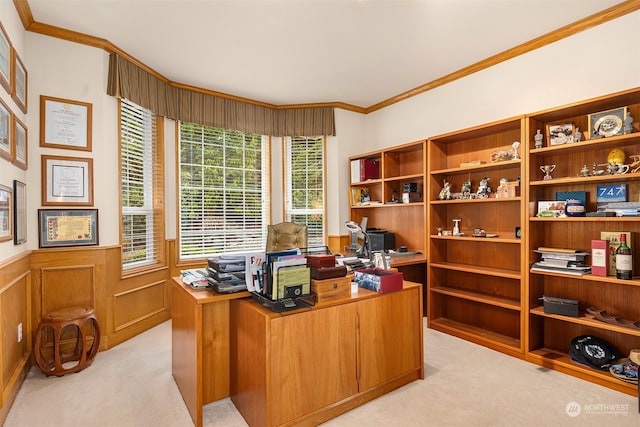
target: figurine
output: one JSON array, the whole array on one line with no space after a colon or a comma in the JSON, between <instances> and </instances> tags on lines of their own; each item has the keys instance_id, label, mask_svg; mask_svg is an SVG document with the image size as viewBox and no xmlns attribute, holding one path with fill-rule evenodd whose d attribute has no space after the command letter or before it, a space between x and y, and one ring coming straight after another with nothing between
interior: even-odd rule
<instances>
[{"instance_id":1,"label":"figurine","mask_svg":"<svg viewBox=\"0 0 640 427\"><path fill-rule=\"evenodd\" d=\"M449 200L452 198L451 193L451 183L445 180L443 186L443 187L440 192L438 198L440 200Z\"/></svg>"},{"instance_id":2,"label":"figurine","mask_svg":"<svg viewBox=\"0 0 640 427\"><path fill-rule=\"evenodd\" d=\"M466 200L472 199L471 194L471 183L470 179L466 179L463 184L461 190L461 199Z\"/></svg>"},{"instance_id":3,"label":"figurine","mask_svg":"<svg viewBox=\"0 0 640 427\"><path fill-rule=\"evenodd\" d=\"M453 219L454 225L452 234L455 236L459 236L464 235L464 234L460 232L460 223L461 219Z\"/></svg>"},{"instance_id":4,"label":"figurine","mask_svg":"<svg viewBox=\"0 0 640 427\"><path fill-rule=\"evenodd\" d=\"M544 137L540 129L537 129L537 132L535 136L534 135L535 147L537 149L542 148L543 144L543 139Z\"/></svg>"},{"instance_id":5,"label":"figurine","mask_svg":"<svg viewBox=\"0 0 640 427\"><path fill-rule=\"evenodd\" d=\"M491 187L488 186L489 179L488 177L484 177L480 182L478 189L476 193L477 197L480 198L488 198L490 193L492 192Z\"/></svg>"},{"instance_id":6,"label":"figurine","mask_svg":"<svg viewBox=\"0 0 640 427\"><path fill-rule=\"evenodd\" d=\"M590 176L589 171L588 165L584 164L580 171L580 176L582 177L586 177Z\"/></svg>"},{"instance_id":7,"label":"figurine","mask_svg":"<svg viewBox=\"0 0 640 427\"><path fill-rule=\"evenodd\" d=\"M579 129L579 127L576 127L573 137L573 142L578 143L576 142L580 142L582 137L582 133Z\"/></svg>"},{"instance_id":8,"label":"figurine","mask_svg":"<svg viewBox=\"0 0 640 427\"><path fill-rule=\"evenodd\" d=\"M630 155L629 158L633 161L630 165L630 169L632 173L638 173L640 170L640 155Z\"/></svg>"},{"instance_id":9,"label":"figurine","mask_svg":"<svg viewBox=\"0 0 640 427\"><path fill-rule=\"evenodd\" d=\"M514 160L520 159L518 151L519 145L520 147L520 142L518 141L516 141L512 143L512 147L513 151L512 158Z\"/></svg>"},{"instance_id":10,"label":"figurine","mask_svg":"<svg viewBox=\"0 0 640 427\"><path fill-rule=\"evenodd\" d=\"M633 119L632 115L628 112L623 122L623 133L625 134L629 134L633 132Z\"/></svg>"}]
</instances>

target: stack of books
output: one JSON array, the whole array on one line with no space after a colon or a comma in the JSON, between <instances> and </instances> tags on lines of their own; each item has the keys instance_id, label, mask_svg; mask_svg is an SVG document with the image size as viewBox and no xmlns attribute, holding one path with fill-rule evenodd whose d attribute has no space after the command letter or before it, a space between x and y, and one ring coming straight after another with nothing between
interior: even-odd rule
<instances>
[{"instance_id":1,"label":"stack of books","mask_svg":"<svg viewBox=\"0 0 640 427\"><path fill-rule=\"evenodd\" d=\"M584 275L591 273L591 266L585 264L585 257L590 254L587 252L582 252L578 250L571 249L553 248L539 247L535 252L540 253L540 260L532 265L531 270L536 271L559 273L574 275Z\"/></svg>"}]
</instances>

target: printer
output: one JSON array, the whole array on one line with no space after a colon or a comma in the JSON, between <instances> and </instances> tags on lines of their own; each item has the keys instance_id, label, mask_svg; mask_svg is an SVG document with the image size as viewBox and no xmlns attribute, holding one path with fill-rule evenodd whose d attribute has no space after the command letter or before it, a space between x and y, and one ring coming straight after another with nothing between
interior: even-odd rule
<instances>
[{"instance_id":1,"label":"printer","mask_svg":"<svg viewBox=\"0 0 640 427\"><path fill-rule=\"evenodd\" d=\"M367 233L369 237L371 251L382 251L395 250L395 234L386 230L376 229L368 229Z\"/></svg>"}]
</instances>

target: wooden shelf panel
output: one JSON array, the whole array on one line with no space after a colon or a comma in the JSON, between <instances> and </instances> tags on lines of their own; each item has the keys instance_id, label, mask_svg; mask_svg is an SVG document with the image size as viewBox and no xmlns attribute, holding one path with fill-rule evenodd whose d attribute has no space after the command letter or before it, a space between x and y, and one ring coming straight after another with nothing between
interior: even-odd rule
<instances>
[{"instance_id":1,"label":"wooden shelf panel","mask_svg":"<svg viewBox=\"0 0 640 427\"><path fill-rule=\"evenodd\" d=\"M454 297L482 303L501 307L512 310L520 311L520 303L519 301L491 295L460 289L443 286L439 286L435 287L430 287L431 291L437 293Z\"/></svg>"},{"instance_id":2,"label":"wooden shelf panel","mask_svg":"<svg viewBox=\"0 0 640 427\"><path fill-rule=\"evenodd\" d=\"M475 342L483 341L511 349L520 349L520 340L515 338L471 325L445 318L440 318L436 319L429 319L427 327L458 336L465 337Z\"/></svg>"},{"instance_id":3,"label":"wooden shelf panel","mask_svg":"<svg viewBox=\"0 0 640 427\"><path fill-rule=\"evenodd\" d=\"M614 325L599 321L593 318L588 315L582 314L578 317L572 317L552 314L544 313L544 309L541 305L530 310L531 314L539 316L561 320L567 322L600 329L640 337L640 329L637 329Z\"/></svg>"},{"instance_id":4,"label":"wooden shelf panel","mask_svg":"<svg viewBox=\"0 0 640 427\"><path fill-rule=\"evenodd\" d=\"M568 184L576 184L580 185L589 184L595 184L600 182L617 181L623 181L640 178L640 173L629 173L623 174L604 175L584 177L571 177L555 178L548 180L543 180L531 181L528 183L532 186L546 186Z\"/></svg>"},{"instance_id":5,"label":"wooden shelf panel","mask_svg":"<svg viewBox=\"0 0 640 427\"><path fill-rule=\"evenodd\" d=\"M532 222L547 222L551 221L566 222L638 222L640 219L640 217L632 217L626 216L628 217L560 217L556 218L550 217L531 217L528 219Z\"/></svg>"},{"instance_id":6,"label":"wooden shelf panel","mask_svg":"<svg viewBox=\"0 0 640 427\"><path fill-rule=\"evenodd\" d=\"M626 280L618 279L614 277L610 276L596 276L589 274L579 276L559 273L539 271L530 271L531 274L540 275L545 275L557 277L560 277L577 280L587 280L591 282L599 282L608 284L612 284L630 286L640 286L640 276L634 276L633 280Z\"/></svg>"},{"instance_id":7,"label":"wooden shelf panel","mask_svg":"<svg viewBox=\"0 0 640 427\"><path fill-rule=\"evenodd\" d=\"M460 199L446 200L432 200L430 203L433 205L438 205L461 204L486 203L492 203L515 202L519 202L522 200L521 197L499 198L492 197L490 198L480 198L465 200Z\"/></svg>"},{"instance_id":8,"label":"wooden shelf panel","mask_svg":"<svg viewBox=\"0 0 640 427\"><path fill-rule=\"evenodd\" d=\"M395 176L383 178L385 182L400 181L417 180L421 181L425 178L423 174L409 174L411 175Z\"/></svg>"},{"instance_id":9,"label":"wooden shelf panel","mask_svg":"<svg viewBox=\"0 0 640 427\"><path fill-rule=\"evenodd\" d=\"M436 175L451 174L455 174L468 172L485 170L506 168L507 167L520 166L521 162L521 159L514 160L506 160L504 161L487 163L470 166L453 168L449 168L430 171L430 175L434 176Z\"/></svg>"},{"instance_id":10,"label":"wooden shelf panel","mask_svg":"<svg viewBox=\"0 0 640 427\"><path fill-rule=\"evenodd\" d=\"M349 185L354 186L365 186L370 185L381 184L382 183L382 179L372 179L368 180L359 182L352 183Z\"/></svg>"},{"instance_id":11,"label":"wooden shelf panel","mask_svg":"<svg viewBox=\"0 0 640 427\"><path fill-rule=\"evenodd\" d=\"M588 150L592 150L597 147L599 148L604 146L608 147L611 146L612 148L628 142L634 142L633 140L639 137L640 133L636 132L635 133L596 139L586 140L576 143L570 143L559 145L549 146L537 149L533 147L530 151L530 155L545 155L559 151L566 152L575 152Z\"/></svg>"},{"instance_id":12,"label":"wooden shelf panel","mask_svg":"<svg viewBox=\"0 0 640 427\"><path fill-rule=\"evenodd\" d=\"M447 236L431 235L430 238L436 240L466 240L475 242L486 243L498 243L519 244L522 242L521 239L509 238L496 237L492 238L486 238L466 236Z\"/></svg>"},{"instance_id":13,"label":"wooden shelf panel","mask_svg":"<svg viewBox=\"0 0 640 427\"><path fill-rule=\"evenodd\" d=\"M351 206L351 209L359 209L378 208L382 208L403 207L420 206L424 206L424 202L414 202L410 203L377 203L362 205Z\"/></svg>"},{"instance_id":14,"label":"wooden shelf panel","mask_svg":"<svg viewBox=\"0 0 640 427\"><path fill-rule=\"evenodd\" d=\"M519 280L521 279L521 275L519 271L504 269L485 267L477 265L463 264L448 262L430 262L429 266L433 268L438 268L480 274L490 276L502 277Z\"/></svg>"}]
</instances>

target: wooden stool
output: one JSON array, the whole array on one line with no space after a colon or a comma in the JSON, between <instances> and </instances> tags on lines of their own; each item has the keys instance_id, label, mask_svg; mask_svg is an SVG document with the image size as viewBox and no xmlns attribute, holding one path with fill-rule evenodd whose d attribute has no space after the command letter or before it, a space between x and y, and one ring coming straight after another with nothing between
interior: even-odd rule
<instances>
[{"instance_id":1,"label":"wooden stool","mask_svg":"<svg viewBox=\"0 0 640 427\"><path fill-rule=\"evenodd\" d=\"M99 349L100 335L99 326L93 309L86 307L75 307L63 309L46 314L42 319L38 327L35 339L34 352L37 365L46 376L62 376L68 373L75 373L89 366L93 361ZM51 330L53 334L53 354L51 358L45 358L42 351L44 337L47 329ZM73 351L69 353L62 353L62 336L66 333L66 337L76 328L75 345ZM64 367L65 363L77 361L76 365Z\"/></svg>"}]
</instances>

